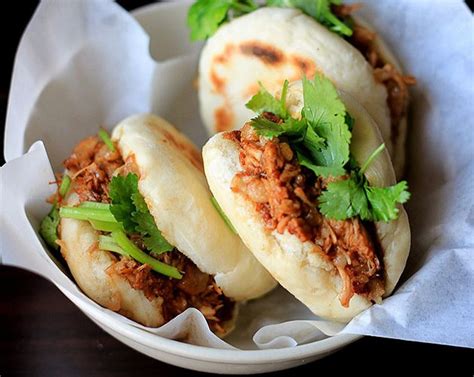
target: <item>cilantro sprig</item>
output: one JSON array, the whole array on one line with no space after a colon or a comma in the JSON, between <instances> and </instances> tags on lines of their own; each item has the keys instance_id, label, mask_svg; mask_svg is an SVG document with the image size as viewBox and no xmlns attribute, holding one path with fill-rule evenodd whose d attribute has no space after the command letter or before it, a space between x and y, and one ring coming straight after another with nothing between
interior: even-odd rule
<instances>
[{"instance_id":1,"label":"cilantro sprig","mask_svg":"<svg viewBox=\"0 0 474 377\"><path fill-rule=\"evenodd\" d=\"M398 216L399 211L397 207L397 203L404 203L409 199L410 195L406 181L402 181L393 186L383 188L381 187L372 187L364 176L364 172L371 163L384 149L386 145L382 144L369 157L360 169L356 168L350 172L350 178L329 183L326 189L319 198L319 207L322 214L337 220L343 220L351 217L358 216L363 220L372 221L390 221L395 220Z\"/></svg>"},{"instance_id":2,"label":"cilantro sprig","mask_svg":"<svg viewBox=\"0 0 474 377\"><path fill-rule=\"evenodd\" d=\"M329 79L317 74L313 80L303 79L303 88L304 106L298 119L292 118L285 105L288 82L284 83L280 100L274 98L264 87L245 105L259 115L250 122L258 135L269 138L284 137L295 151L299 163L310 170L317 176L325 178L333 177L318 199L318 206L321 213L327 217L337 220L342 220L358 216L363 220L374 221L391 221L398 217L397 203L405 203L410 197L406 181L387 187L372 187L364 175L367 169L385 148L384 144L378 146L360 168L350 153L351 133L354 121L339 97L336 89ZM269 117L267 113L273 113L278 118Z\"/></svg>"},{"instance_id":3,"label":"cilantro sprig","mask_svg":"<svg viewBox=\"0 0 474 377\"><path fill-rule=\"evenodd\" d=\"M257 9L259 7L251 0L198 0L190 7L187 19L187 23L191 31L191 39L195 41L198 40L204 40L214 34L220 25L228 20L231 12L236 16L251 12Z\"/></svg>"},{"instance_id":4,"label":"cilantro sprig","mask_svg":"<svg viewBox=\"0 0 474 377\"><path fill-rule=\"evenodd\" d=\"M112 204L96 202L83 202L79 205L74 207L68 206L63 206L59 209L57 221L61 218L71 218L90 222L93 228L107 234L99 236L99 248L130 257L141 263L147 264L155 271L163 275L178 279L183 277L177 268L161 262L152 256L173 250L173 246L167 242L157 227L143 197L138 190L138 175L130 173L125 176L114 176L109 184L109 194ZM143 251L134 244L129 236L139 235L147 250Z\"/></svg>"},{"instance_id":5,"label":"cilantro sprig","mask_svg":"<svg viewBox=\"0 0 474 377\"><path fill-rule=\"evenodd\" d=\"M295 8L300 10L317 21L324 25L330 30L343 36L348 37L352 35L352 30L349 25L338 19L331 9L331 5L340 5L343 0L267 0L260 6L252 0L197 0L190 8L188 13L187 22L191 32L190 35L192 40L204 40L210 37L216 32L220 25L228 21L233 17L237 17L254 11L263 6L287 8Z\"/></svg>"},{"instance_id":6,"label":"cilantro sprig","mask_svg":"<svg viewBox=\"0 0 474 377\"><path fill-rule=\"evenodd\" d=\"M286 8L289 7L299 9L319 22L327 27L332 31L344 36L352 36L352 29L346 24L335 16L331 9L331 5L341 5L343 0L267 0L267 6L282 7Z\"/></svg>"},{"instance_id":7,"label":"cilantro sprig","mask_svg":"<svg viewBox=\"0 0 474 377\"><path fill-rule=\"evenodd\" d=\"M130 173L126 176L117 176L113 177L109 185L109 195L112 202L110 210L116 220L123 224L125 231L129 234L137 233L141 235L143 242L149 251L158 254L172 250L173 246L164 238L155 223L153 216L151 215L143 197L138 190L138 175Z\"/></svg>"}]
</instances>

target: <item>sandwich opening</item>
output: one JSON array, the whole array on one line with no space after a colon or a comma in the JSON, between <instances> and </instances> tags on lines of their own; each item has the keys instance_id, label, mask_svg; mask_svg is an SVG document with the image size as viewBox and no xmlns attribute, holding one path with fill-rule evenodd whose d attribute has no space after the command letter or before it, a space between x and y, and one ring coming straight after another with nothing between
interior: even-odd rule
<instances>
[{"instance_id":1,"label":"sandwich opening","mask_svg":"<svg viewBox=\"0 0 474 377\"><path fill-rule=\"evenodd\" d=\"M149 301L162 298L162 313L165 323L190 307L197 308L205 317L211 330L217 334L226 334L226 325L233 317L235 302L224 294L215 281L213 276L203 272L187 257L171 244L167 251L158 253L151 250L145 236L138 231L127 232L128 239L138 249L160 263L176 270L181 278L175 278L156 272L150 264L141 262L128 255L122 255L118 247L118 252L111 251L118 245L103 250L98 243L95 249L111 254L113 262L107 269L105 273L121 276L129 283L132 289L140 290ZM72 154L63 162L68 176L57 175L58 188L65 177L70 181L70 192L77 194L78 202L73 205L79 208L84 205L95 206L110 205L112 201L110 195L112 179L117 176L127 177L131 173L139 178L140 174L138 167L133 158L123 159L117 145L110 140L107 135L105 137L100 136L91 136L79 142L74 149ZM66 206L66 195L60 195L61 188L49 201L60 208ZM105 228L95 229L103 239L111 240L110 233ZM56 243L61 245L59 228L59 238Z\"/></svg>"},{"instance_id":2,"label":"sandwich opening","mask_svg":"<svg viewBox=\"0 0 474 377\"><path fill-rule=\"evenodd\" d=\"M331 273L340 276L343 285L339 297L342 306L347 307L354 294L362 295L373 302L380 302L384 292L384 277L383 254L373 223L364 222L357 216L346 220L335 220L327 218L318 211L318 198L329 183L337 178L322 178L299 163L295 152L284 137L267 138L258 136L251 124L247 123L241 130L226 133L225 137L239 144L239 157L242 170L235 175L231 184L232 191L240 194L253 203L264 222L268 232L288 233L296 236L302 242L311 242L312 250L333 266ZM278 122L278 117L271 113L262 113L264 117L274 122Z\"/></svg>"},{"instance_id":3,"label":"sandwich opening","mask_svg":"<svg viewBox=\"0 0 474 377\"><path fill-rule=\"evenodd\" d=\"M388 94L387 103L390 112L391 128L391 142L395 146L399 138L401 123L408 111L409 97L408 87L416 84L416 79L412 76L404 75L386 59L376 42L377 34L354 20L351 16L352 13L360 8L362 4L353 4L349 5L332 5L332 9L335 14L341 21L352 24L353 34L346 40L358 50L359 50L374 70L374 76L377 81L385 86Z\"/></svg>"}]
</instances>

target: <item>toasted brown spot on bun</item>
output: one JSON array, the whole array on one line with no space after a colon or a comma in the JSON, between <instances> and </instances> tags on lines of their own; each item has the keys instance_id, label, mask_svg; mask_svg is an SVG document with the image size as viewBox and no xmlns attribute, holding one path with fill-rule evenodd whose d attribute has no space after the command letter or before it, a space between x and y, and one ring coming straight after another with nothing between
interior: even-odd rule
<instances>
[{"instance_id":1,"label":"toasted brown spot on bun","mask_svg":"<svg viewBox=\"0 0 474 377\"><path fill-rule=\"evenodd\" d=\"M229 107L225 105L216 109L214 114L215 118L215 122L217 131L220 132L229 130L232 126L233 122L233 116L232 112L227 108Z\"/></svg>"},{"instance_id":2,"label":"toasted brown spot on bun","mask_svg":"<svg viewBox=\"0 0 474 377\"><path fill-rule=\"evenodd\" d=\"M248 41L250 42L245 42L240 45L240 51L245 55L251 55L256 57L266 64L273 65L281 64L285 61L285 57L284 53L280 50L271 45L265 44L259 41Z\"/></svg>"},{"instance_id":3,"label":"toasted brown spot on bun","mask_svg":"<svg viewBox=\"0 0 474 377\"><path fill-rule=\"evenodd\" d=\"M202 158L201 154L197 151L195 147L186 142L179 140L171 133L166 130L162 130L163 134L165 138L165 142L169 141L172 144L187 157L187 158L198 170L203 172L203 165Z\"/></svg>"},{"instance_id":4,"label":"toasted brown spot on bun","mask_svg":"<svg viewBox=\"0 0 474 377\"><path fill-rule=\"evenodd\" d=\"M214 91L218 93L223 94L225 90L226 81L218 75L214 69L211 69L210 74L210 79L213 86Z\"/></svg>"},{"instance_id":5,"label":"toasted brown spot on bun","mask_svg":"<svg viewBox=\"0 0 474 377\"><path fill-rule=\"evenodd\" d=\"M224 48L223 52L220 54L215 56L213 60L214 60L214 63L219 64L227 64L230 58L234 52L235 48L233 44L227 44Z\"/></svg>"},{"instance_id":6,"label":"toasted brown spot on bun","mask_svg":"<svg viewBox=\"0 0 474 377\"><path fill-rule=\"evenodd\" d=\"M316 66L314 62L310 59L294 55L293 55L291 59L292 64L302 73L304 73L305 76L309 78L314 76L316 72Z\"/></svg>"}]
</instances>

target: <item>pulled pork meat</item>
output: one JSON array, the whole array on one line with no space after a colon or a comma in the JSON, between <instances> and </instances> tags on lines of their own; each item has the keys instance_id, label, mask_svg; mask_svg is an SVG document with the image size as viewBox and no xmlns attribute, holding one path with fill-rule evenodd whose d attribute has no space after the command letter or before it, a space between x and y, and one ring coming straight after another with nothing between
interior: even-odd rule
<instances>
[{"instance_id":1,"label":"pulled pork meat","mask_svg":"<svg viewBox=\"0 0 474 377\"><path fill-rule=\"evenodd\" d=\"M225 296L214 280L212 276L202 272L198 268L191 260L175 249L170 252L162 254L157 258L165 263L176 267L184 273L181 280L173 279L154 273L148 265L140 263L127 257L123 257L109 268L126 279L134 289L141 290L150 301L158 297L163 297L162 309L164 320L167 322L190 307L194 307L201 311L208 323L211 330L216 333L221 334L225 333L224 323L232 318L234 302Z\"/></svg>"},{"instance_id":2,"label":"pulled pork meat","mask_svg":"<svg viewBox=\"0 0 474 377\"><path fill-rule=\"evenodd\" d=\"M176 267L183 275L182 280L174 279L157 273L148 265L140 263L128 257L120 256L109 268L109 272L112 270L127 279L133 289L141 290L150 301L158 297L163 297L162 311L166 323L189 307L194 307L201 311L205 317L212 331L216 333L224 333L224 323L231 319L235 303L224 295L212 276L201 272L195 264L177 249L155 256L155 258L165 263ZM98 136L92 136L83 140L75 147L71 156L63 162L72 181L72 187L79 197L79 201L110 202L108 187L113 175L117 173L125 175L131 172L138 174L138 169L132 159L123 160L117 146L113 153ZM134 234L129 237L137 247L146 252L146 248L139 234Z\"/></svg>"},{"instance_id":3,"label":"pulled pork meat","mask_svg":"<svg viewBox=\"0 0 474 377\"><path fill-rule=\"evenodd\" d=\"M375 42L376 38L376 34L365 27L354 23L351 17L351 13L361 8L361 4L354 4L350 5L333 5L332 10L339 19L343 21L352 23L353 35L346 40L361 52L369 63L374 69L374 73L375 79L386 87L388 96L387 99L387 104L389 108L391 120L391 140L394 145L397 143L399 132L400 122L407 113L409 97L408 86L416 84L416 79L412 76L404 75L400 72L382 56Z\"/></svg>"},{"instance_id":4,"label":"pulled pork meat","mask_svg":"<svg viewBox=\"0 0 474 377\"><path fill-rule=\"evenodd\" d=\"M64 166L68 171L73 183L74 191L78 194L80 203L81 201L109 202L108 190L108 186L115 170L124 165L124 162L117 148L112 152L98 136L91 136L78 143L73 151L72 155L64 161Z\"/></svg>"},{"instance_id":5,"label":"pulled pork meat","mask_svg":"<svg viewBox=\"0 0 474 377\"><path fill-rule=\"evenodd\" d=\"M354 294L360 294L373 301L379 300L384 292L383 268L379 244L376 235L371 226L356 218L340 221L325 218L318 210L318 197L329 182L300 165L290 145L283 139L274 138L270 140L259 138L250 124L246 124L241 131L228 132L227 137L239 143L240 147L239 159L243 170L234 176L231 186L232 190L241 194L254 203L256 209L262 217L268 230L282 234L286 231L296 236L303 242L313 242L314 251L333 264L335 273L339 274L343 283L340 299L341 304L346 307ZM264 113L265 117L273 119L274 114Z\"/></svg>"}]
</instances>

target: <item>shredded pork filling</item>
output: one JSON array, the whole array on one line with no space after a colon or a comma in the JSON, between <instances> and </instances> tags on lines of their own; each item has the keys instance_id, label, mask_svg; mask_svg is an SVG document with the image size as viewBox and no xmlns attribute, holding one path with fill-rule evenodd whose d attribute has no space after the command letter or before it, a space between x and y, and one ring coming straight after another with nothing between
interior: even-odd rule
<instances>
[{"instance_id":1,"label":"shredded pork filling","mask_svg":"<svg viewBox=\"0 0 474 377\"><path fill-rule=\"evenodd\" d=\"M126 278L132 288L143 291L146 297L150 301L158 297L163 297L162 311L166 322L170 320L188 308L194 307L201 311L207 320L212 331L218 333L224 333L223 323L231 319L235 303L225 296L214 280L213 276L202 272L191 260L175 248L171 251L155 256L158 260L175 267L184 275L180 280L167 277L151 270L150 266L138 262L128 257L113 254L115 261L109 268L108 272L114 272ZM108 187L114 173L125 174L133 172L137 174L138 170L132 159L124 161L116 147L113 153L97 136L92 136L83 140L75 147L72 155L63 162L73 182L73 189L79 197L80 202L88 201L109 203ZM142 250L146 251L140 236L136 234L131 236L131 240Z\"/></svg>"},{"instance_id":2,"label":"shredded pork filling","mask_svg":"<svg viewBox=\"0 0 474 377\"><path fill-rule=\"evenodd\" d=\"M400 130L400 123L407 113L409 100L409 94L408 87L415 84L416 80L413 76L403 75L393 65L386 61L377 48L375 43L376 35L377 34L360 25L354 23L353 28L353 34L347 41L361 52L369 63L374 69L375 79L386 87L388 96L387 99L387 104L389 108L391 120L391 141L394 146L397 142ZM332 9L338 18L344 21L351 21L350 17L352 13L361 7L361 4L346 5L332 6Z\"/></svg>"},{"instance_id":3,"label":"shredded pork filling","mask_svg":"<svg viewBox=\"0 0 474 377\"><path fill-rule=\"evenodd\" d=\"M357 218L341 221L327 219L318 210L318 197L329 181L316 176L309 170L301 166L289 144L283 139L274 138L270 140L258 137L250 124L246 124L241 131L234 131L226 134L226 137L238 143L240 147L240 162L243 170L234 176L231 186L232 190L241 194L253 203L263 219L267 229L282 234L286 231L296 236L303 242L312 242L314 251L334 265L333 273L338 274L342 280L342 287L339 298L342 305L347 307L353 294L360 294L373 301L378 301L384 293L384 281L382 260L377 237L370 224L365 224ZM274 120L274 114L264 113L265 117Z\"/></svg>"}]
</instances>

